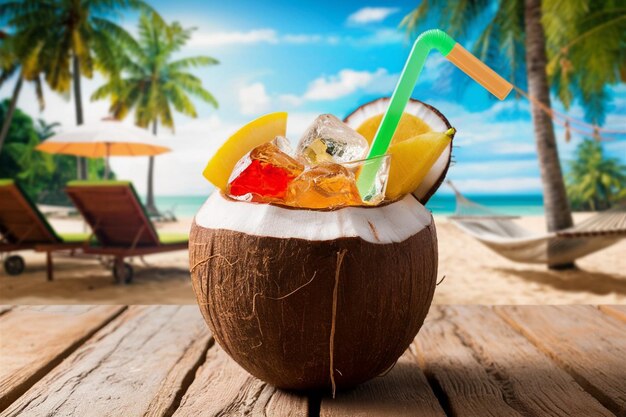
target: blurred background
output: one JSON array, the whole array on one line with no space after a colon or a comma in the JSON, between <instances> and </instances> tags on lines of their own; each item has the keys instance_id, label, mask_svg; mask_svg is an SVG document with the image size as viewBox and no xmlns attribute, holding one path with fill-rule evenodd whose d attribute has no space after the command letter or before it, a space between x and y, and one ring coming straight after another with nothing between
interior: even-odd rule
<instances>
[{"instance_id":1,"label":"blurred background","mask_svg":"<svg viewBox=\"0 0 626 417\"><path fill-rule=\"evenodd\" d=\"M610 209L626 197L626 1L488 0L454 1L257 1L239 0L230 2L135 0L0 0L0 178L16 179L30 198L53 216L71 205L63 187L72 179L101 179L105 174L105 160L44 153L34 149L45 139L81 126L112 119L147 129L155 143L172 151L153 157L111 157L109 177L132 181L151 214L175 218L183 231L212 189L200 172L217 147L241 125L267 112L289 111L288 134L295 141L311 121L320 113L332 113L342 118L369 100L391 94L415 37L425 29L442 28L516 86L509 98L499 102L438 54L431 54L412 96L438 108L458 131L449 178L460 192L493 215L521 216L525 227L537 233L571 227L571 212L586 212L573 218L583 221L594 211ZM442 302L621 302L626 300L626 266L617 254L625 249L624 242L583 260L578 269L560 274L541 267L516 264L492 255L440 217L441 275L448 276L438 293ZM443 186L427 206L438 217L460 212L451 187ZM461 294L450 276L471 282L477 278L462 271L487 272L494 299L483 298L485 285ZM29 300L16 282L3 280L8 300ZM165 262L184 281L186 253ZM77 283L84 288L110 285L100 281ZM187 300L186 287L171 301ZM477 252L459 253L468 241ZM169 278L163 267L155 274ZM157 298L169 291L160 286ZM532 14L524 4L535 4ZM544 299L546 289L555 293Z\"/></svg>"}]
</instances>

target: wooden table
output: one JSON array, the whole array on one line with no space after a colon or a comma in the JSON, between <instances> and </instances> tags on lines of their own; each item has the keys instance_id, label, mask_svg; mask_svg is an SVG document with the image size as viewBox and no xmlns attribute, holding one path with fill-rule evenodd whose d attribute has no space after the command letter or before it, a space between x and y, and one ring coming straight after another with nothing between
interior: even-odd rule
<instances>
[{"instance_id":1,"label":"wooden table","mask_svg":"<svg viewBox=\"0 0 626 417\"><path fill-rule=\"evenodd\" d=\"M347 392L339 392L336 399L321 395L303 395L280 391L254 378L242 370L215 344L195 306L22 306L0 308L0 416L258 416L578 416L626 416L626 306L433 306L422 330L411 347L388 374Z\"/></svg>"}]
</instances>

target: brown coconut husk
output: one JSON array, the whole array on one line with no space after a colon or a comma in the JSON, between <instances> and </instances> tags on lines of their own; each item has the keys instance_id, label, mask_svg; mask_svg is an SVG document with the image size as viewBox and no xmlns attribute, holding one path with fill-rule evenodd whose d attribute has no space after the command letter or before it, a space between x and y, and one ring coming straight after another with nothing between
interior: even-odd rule
<instances>
[{"instance_id":1,"label":"brown coconut husk","mask_svg":"<svg viewBox=\"0 0 626 417\"><path fill-rule=\"evenodd\" d=\"M236 362L253 375L280 388L300 390L349 388L374 377L389 369L409 346L422 324L431 303L436 283L437 267L437 252L435 228L431 218L430 224L403 241L383 244L370 242L358 237L343 237L324 241L252 235L238 231L202 227L194 221L190 236L190 262L193 285L201 311L217 342Z\"/></svg>"}]
</instances>

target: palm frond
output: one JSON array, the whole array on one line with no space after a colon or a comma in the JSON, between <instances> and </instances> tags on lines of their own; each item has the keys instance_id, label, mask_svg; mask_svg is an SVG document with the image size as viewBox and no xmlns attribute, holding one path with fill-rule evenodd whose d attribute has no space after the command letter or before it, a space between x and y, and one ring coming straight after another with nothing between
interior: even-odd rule
<instances>
[{"instance_id":1,"label":"palm frond","mask_svg":"<svg viewBox=\"0 0 626 417\"><path fill-rule=\"evenodd\" d=\"M139 37L136 47L127 48L122 45L120 56L115 58L119 76L115 77L111 76L106 84L97 89L92 96L92 101L109 98L111 102L110 112L116 117L122 118L134 109L135 124L141 127L146 127L157 120L164 126L174 130L174 121L171 109L191 117L197 117L197 112L190 96L197 97L216 107L217 102L213 95L203 88L200 78L183 70L203 66L214 65L218 63L214 58L205 56L191 57L173 60L172 56L189 38L192 30L184 28L177 23L168 26L153 15L142 14L139 20L138 29Z\"/></svg>"},{"instance_id":2,"label":"palm frond","mask_svg":"<svg viewBox=\"0 0 626 417\"><path fill-rule=\"evenodd\" d=\"M549 60L548 71L553 89L567 109L577 96L585 109L586 118L593 122L601 123L610 97L605 90L606 86L621 82L626 71L626 44L624 35L626 31L626 16L623 12L624 7L618 7L619 2L597 2L589 0L578 0L570 2L549 1L544 6L544 22L548 44L548 54Z\"/></svg>"},{"instance_id":3,"label":"palm frond","mask_svg":"<svg viewBox=\"0 0 626 417\"><path fill-rule=\"evenodd\" d=\"M37 24L45 23L53 19L56 14L56 9L53 2L44 0L39 1L35 0L9 1L8 0L0 4L0 20L4 20L11 26L19 28L23 26Z\"/></svg>"},{"instance_id":4,"label":"palm frond","mask_svg":"<svg viewBox=\"0 0 626 417\"><path fill-rule=\"evenodd\" d=\"M71 50L69 37L66 37L61 40L61 45L51 45L48 49L45 44L42 50L42 54L47 50L45 61L45 78L51 89L60 92L65 92L69 91L71 82L70 59L70 52ZM48 43L54 43L54 39L49 39Z\"/></svg>"},{"instance_id":5,"label":"palm frond","mask_svg":"<svg viewBox=\"0 0 626 417\"><path fill-rule=\"evenodd\" d=\"M193 95L201 99L215 108L218 108L218 103L214 96L208 91L201 86L203 85L182 85L181 83L180 88L184 90L188 93Z\"/></svg>"},{"instance_id":6,"label":"palm frond","mask_svg":"<svg viewBox=\"0 0 626 417\"><path fill-rule=\"evenodd\" d=\"M204 66L215 65L220 64L218 60L214 58L206 56L198 56L194 57L183 58L169 63L166 67L171 71L177 71L183 69L199 67Z\"/></svg>"},{"instance_id":7,"label":"palm frond","mask_svg":"<svg viewBox=\"0 0 626 417\"><path fill-rule=\"evenodd\" d=\"M170 83L164 87L164 94L168 101L173 105L175 110L185 115L195 118L197 115L196 108L192 102L182 89L182 88L174 84Z\"/></svg>"},{"instance_id":8,"label":"palm frond","mask_svg":"<svg viewBox=\"0 0 626 417\"><path fill-rule=\"evenodd\" d=\"M141 48L138 42L124 28L109 20L101 18L96 17L92 18L94 32L106 34L107 38L110 43L109 46L116 48L122 48L128 51L132 54L137 54L141 53Z\"/></svg>"}]
</instances>

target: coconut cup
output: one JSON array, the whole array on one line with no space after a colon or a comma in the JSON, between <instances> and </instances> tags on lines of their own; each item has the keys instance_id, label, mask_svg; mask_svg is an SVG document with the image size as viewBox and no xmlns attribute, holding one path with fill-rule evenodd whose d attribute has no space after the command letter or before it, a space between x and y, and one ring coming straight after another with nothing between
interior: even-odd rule
<instances>
[{"instance_id":1,"label":"coconut cup","mask_svg":"<svg viewBox=\"0 0 626 417\"><path fill-rule=\"evenodd\" d=\"M200 309L218 344L249 373L277 387L296 390L340 389L353 387L390 369L409 346L421 327L431 304L436 284L437 268L437 239L432 215L423 206L441 184L450 164L452 145L449 145L430 170L417 190L399 200L374 207L347 207L334 210L312 210L236 201L216 192L211 195L196 216L191 229L189 246L191 276ZM430 105L411 99L405 110L423 121L431 130L443 132L451 127L445 117ZM354 129L373 116L382 115L388 105L388 99L382 98L360 107L346 118L345 122Z\"/></svg>"},{"instance_id":2,"label":"coconut cup","mask_svg":"<svg viewBox=\"0 0 626 417\"><path fill-rule=\"evenodd\" d=\"M409 195L398 201L378 207L348 207L330 211L295 209L271 205L234 201L216 191L210 196L196 216L191 229L189 248L193 286L201 311L217 342L237 363L254 376L280 388L297 390L349 388L379 375L393 366L417 334L429 309L436 284L437 266L437 239L432 216L413 195Z\"/></svg>"}]
</instances>

